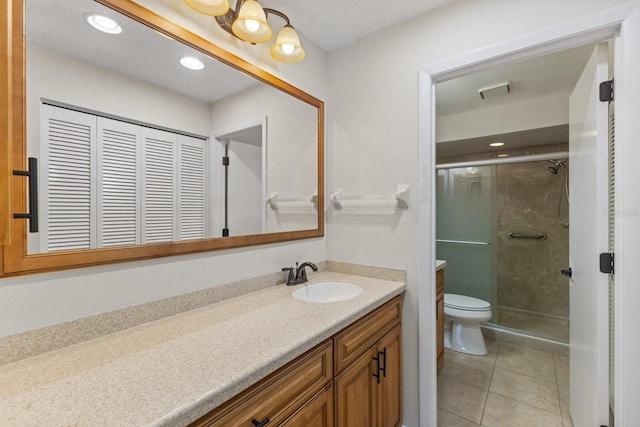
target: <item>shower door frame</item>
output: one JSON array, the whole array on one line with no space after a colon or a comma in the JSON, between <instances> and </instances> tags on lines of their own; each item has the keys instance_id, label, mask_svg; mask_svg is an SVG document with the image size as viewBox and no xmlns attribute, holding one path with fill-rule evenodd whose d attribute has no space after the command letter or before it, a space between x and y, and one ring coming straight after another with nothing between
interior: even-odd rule
<instances>
[{"instance_id":1,"label":"shower door frame","mask_svg":"<svg viewBox=\"0 0 640 427\"><path fill-rule=\"evenodd\" d=\"M634 117L640 116L640 108L634 100L640 99L640 82L631 80L640 72L640 60L634 52L640 45L640 7L637 2L620 5L521 36L419 68L419 103L418 156L419 184L418 225L418 322L420 425L424 427L437 425L437 380L435 347L436 343L435 316L435 232L435 84L495 65L541 56L613 38L615 51L616 115L617 154L616 159L616 202L623 210L616 218L616 236L635 233L640 234L640 202L633 184L640 179L640 170L633 160L640 158L640 144L633 144L633 138L640 138L640 124ZM629 260L616 267L615 316L615 415L617 424L626 425L628 421L640 419L640 408L634 403L634 397L640 394L640 372L635 359L640 351L640 342L632 327L640 322L640 316L634 309L635 302L640 300L640 287L634 285L634 278L640 276L640 265L632 260L640 258L640 245L637 240L620 238L616 243L617 262L623 258Z\"/></svg>"},{"instance_id":2,"label":"shower door frame","mask_svg":"<svg viewBox=\"0 0 640 427\"><path fill-rule=\"evenodd\" d=\"M557 159L569 159L569 151L557 151L535 154L529 154L499 158L493 158L477 160L470 160L438 164L435 164L435 171L472 167L497 166L503 165L549 161ZM505 331L511 331L520 334L520 333L532 336L538 339L543 339L549 341L557 341L556 338L537 333L521 328L515 328L499 324L498 317L499 307L496 294L500 285L499 273L496 270L494 279L496 286L488 293L492 295L487 300L492 306L494 317L484 324L491 329ZM471 294L465 294L466 295L482 299L487 299ZM460 290L454 290L453 293L460 293ZM558 341L563 344L569 344L566 342ZM497 262L497 252L496 257L493 261ZM476 242L465 242L470 243L479 244ZM441 241L436 238L436 243ZM495 177L497 183L497 174ZM461 241L457 243L466 243ZM567 258L567 266L569 261ZM567 308L569 303L567 300Z\"/></svg>"}]
</instances>

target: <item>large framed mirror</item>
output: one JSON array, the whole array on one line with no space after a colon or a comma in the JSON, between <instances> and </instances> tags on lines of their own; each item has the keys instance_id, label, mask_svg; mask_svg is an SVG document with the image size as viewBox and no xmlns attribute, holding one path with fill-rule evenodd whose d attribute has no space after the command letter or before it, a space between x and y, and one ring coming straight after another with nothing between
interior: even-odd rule
<instances>
[{"instance_id":1,"label":"large framed mirror","mask_svg":"<svg viewBox=\"0 0 640 427\"><path fill-rule=\"evenodd\" d=\"M1 100L3 148L10 162L1 164L0 187L7 196L2 206L3 233L2 276L6 276L205 251L232 248L324 236L324 220L324 106L323 102L130 0L8 0L2 19L7 75L0 75L9 95ZM89 22L94 14L111 18L121 27L118 35L97 31Z\"/></svg>"}]
</instances>

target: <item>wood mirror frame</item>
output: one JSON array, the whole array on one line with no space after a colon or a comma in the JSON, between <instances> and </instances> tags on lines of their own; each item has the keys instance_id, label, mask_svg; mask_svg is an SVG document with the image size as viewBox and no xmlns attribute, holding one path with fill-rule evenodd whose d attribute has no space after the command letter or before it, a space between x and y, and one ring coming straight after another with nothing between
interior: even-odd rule
<instances>
[{"instance_id":1,"label":"wood mirror frame","mask_svg":"<svg viewBox=\"0 0 640 427\"><path fill-rule=\"evenodd\" d=\"M324 106L323 102L237 56L169 21L157 14L130 0L95 0L100 3L149 27L166 34L179 41L234 68L282 91L318 109L317 184L318 193L317 206L318 227L313 229L154 244L27 255L27 220L13 218L14 213L27 212L27 180L22 176L13 176L13 170L26 170L26 74L25 59L26 49L24 0L7 0L0 16L0 43L2 50L0 73L0 194L0 243L2 247L0 258L0 277L28 274L143 259L249 246L324 236Z\"/></svg>"}]
</instances>

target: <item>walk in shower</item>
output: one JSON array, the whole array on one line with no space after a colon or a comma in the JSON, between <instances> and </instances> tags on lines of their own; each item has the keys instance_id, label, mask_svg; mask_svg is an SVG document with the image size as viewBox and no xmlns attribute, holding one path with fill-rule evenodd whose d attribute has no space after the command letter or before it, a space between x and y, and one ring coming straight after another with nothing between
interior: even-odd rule
<instances>
[{"instance_id":1,"label":"walk in shower","mask_svg":"<svg viewBox=\"0 0 640 427\"><path fill-rule=\"evenodd\" d=\"M564 343L569 342L569 280L559 272L569 265L568 182L568 163L566 151L506 158L441 164L437 165L436 196L436 257L448 261L445 273L445 292L471 296L490 302L493 310L491 324Z\"/></svg>"}]
</instances>

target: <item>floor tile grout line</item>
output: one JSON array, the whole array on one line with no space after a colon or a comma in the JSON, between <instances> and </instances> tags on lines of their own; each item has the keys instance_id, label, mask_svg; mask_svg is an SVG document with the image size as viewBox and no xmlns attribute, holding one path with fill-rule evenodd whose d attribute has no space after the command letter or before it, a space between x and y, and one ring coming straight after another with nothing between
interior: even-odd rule
<instances>
[{"instance_id":1,"label":"floor tile grout line","mask_svg":"<svg viewBox=\"0 0 640 427\"><path fill-rule=\"evenodd\" d=\"M485 397L485 401L483 407L479 425L482 426L486 409L488 398L491 391L491 386L493 382L493 378L494 376L497 363L497 359L499 355L500 345L499 341L498 343L498 347L496 350L496 356L494 360L491 376L488 389L486 394Z\"/></svg>"},{"instance_id":2,"label":"floor tile grout line","mask_svg":"<svg viewBox=\"0 0 640 427\"><path fill-rule=\"evenodd\" d=\"M481 424L479 424L474 421L459 414L457 414L446 409L442 408L437 408L440 409L442 411L446 412L459 418L463 419L479 426Z\"/></svg>"},{"instance_id":3,"label":"floor tile grout line","mask_svg":"<svg viewBox=\"0 0 640 427\"><path fill-rule=\"evenodd\" d=\"M558 399L560 407L560 411L562 419L563 427L565 423L565 421L564 423L565 415L562 406L562 400L560 396L560 387L557 368L556 367L556 357L554 354L554 370L556 378L556 385L558 393ZM569 419L570 417L570 413L566 414Z\"/></svg>"},{"instance_id":4,"label":"floor tile grout line","mask_svg":"<svg viewBox=\"0 0 640 427\"><path fill-rule=\"evenodd\" d=\"M543 411L550 414L557 416L562 417L562 413L561 409L559 409L560 413L556 413L549 410L515 398L511 396L507 395L497 392L494 391L493 394L509 399L524 405L528 406L537 410Z\"/></svg>"}]
</instances>

